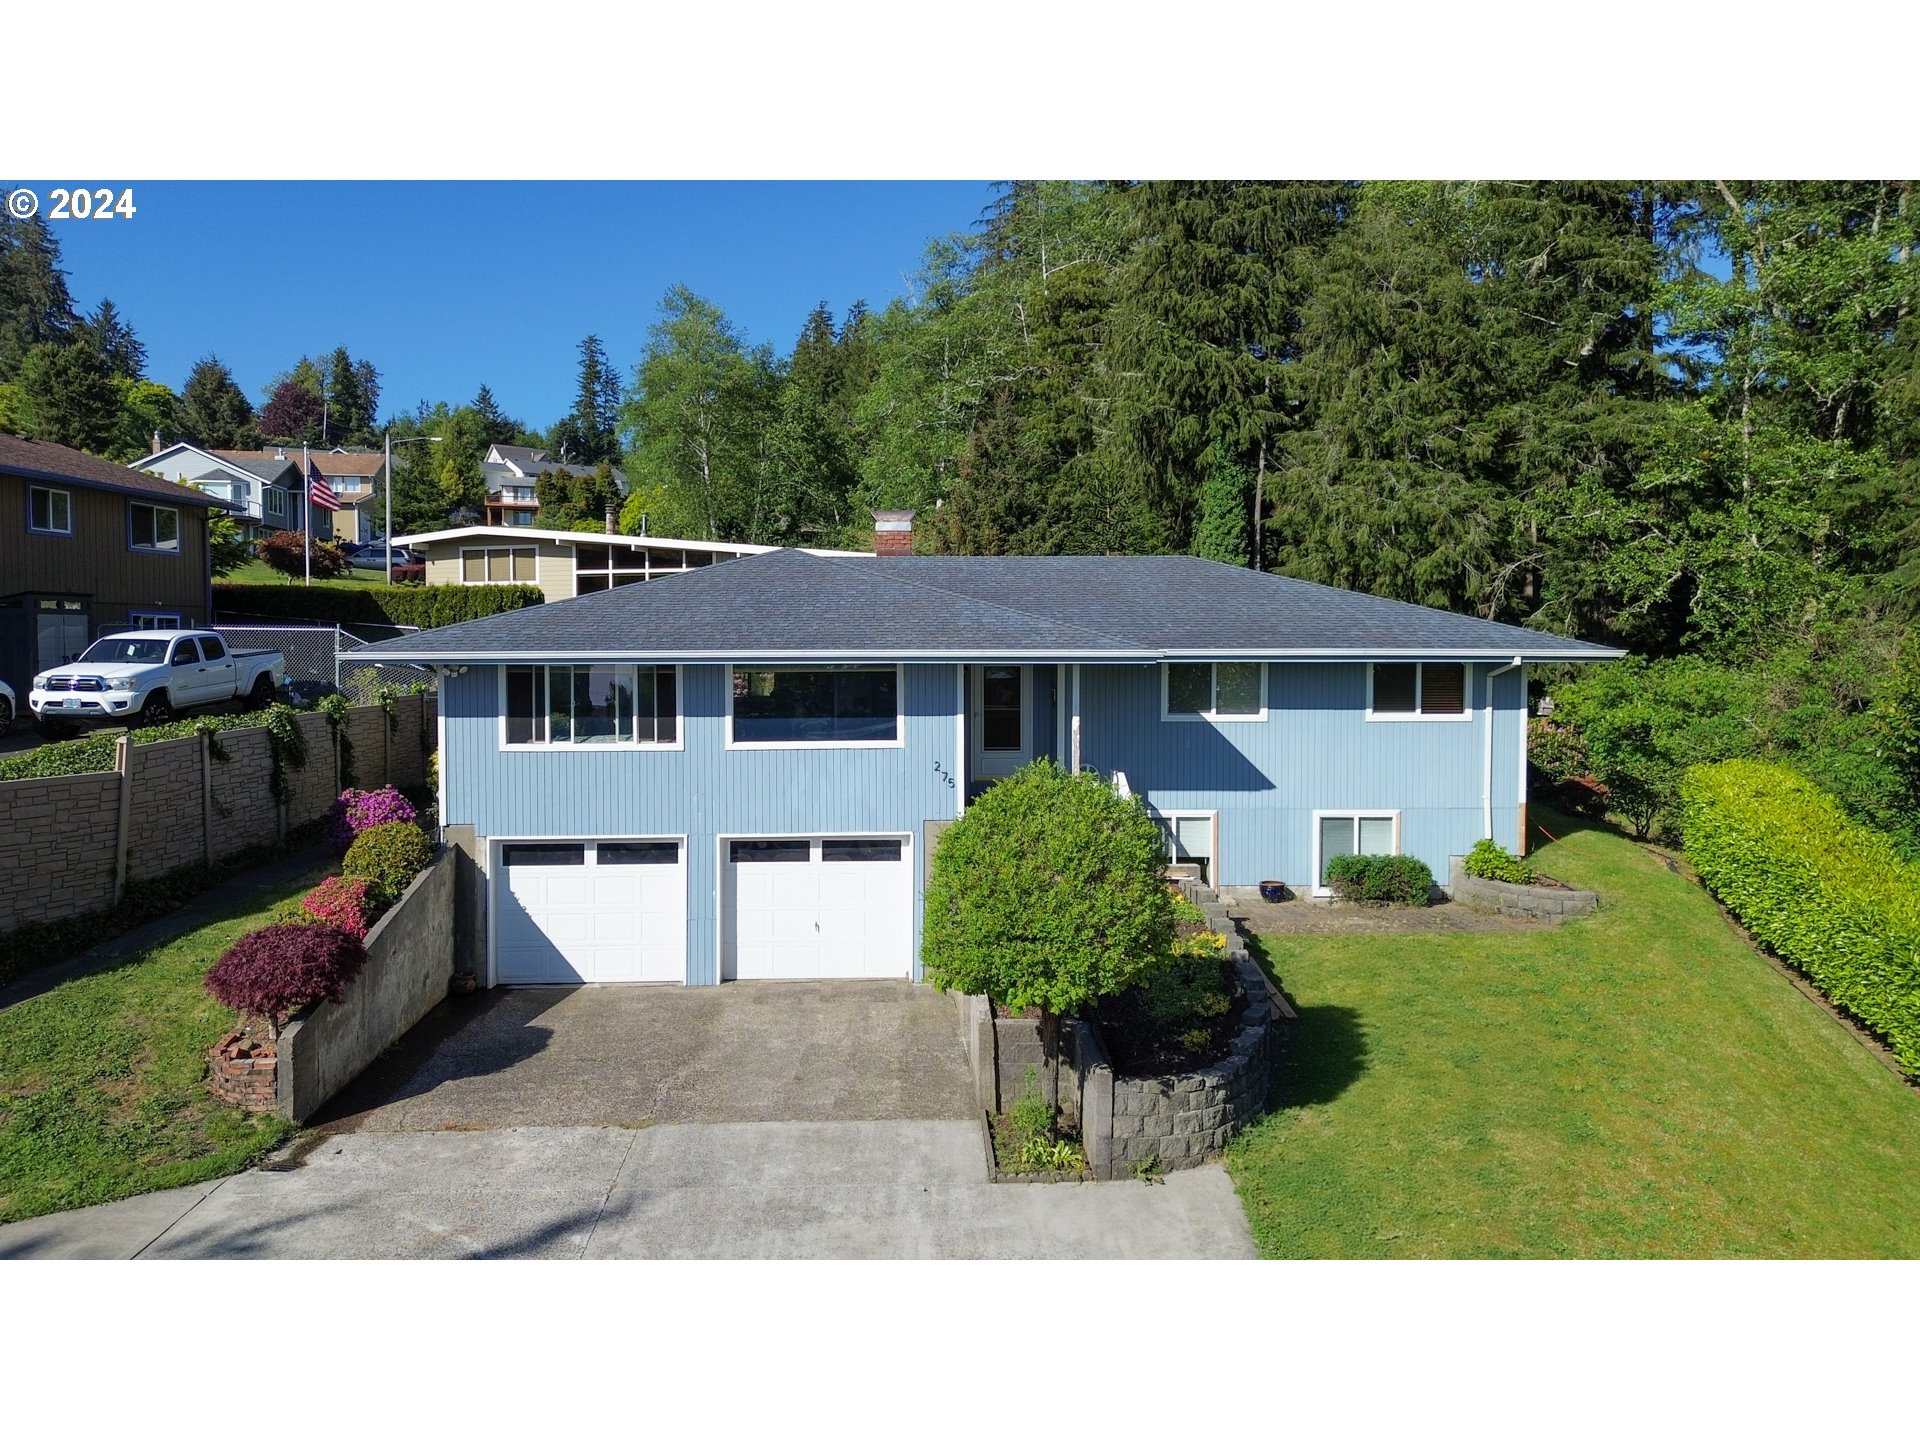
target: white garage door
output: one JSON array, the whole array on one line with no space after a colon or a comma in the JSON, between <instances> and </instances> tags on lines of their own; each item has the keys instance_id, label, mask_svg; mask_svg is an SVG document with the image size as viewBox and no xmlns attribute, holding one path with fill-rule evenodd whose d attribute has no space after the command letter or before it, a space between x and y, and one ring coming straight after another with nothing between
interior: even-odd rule
<instances>
[{"instance_id":1,"label":"white garage door","mask_svg":"<svg viewBox=\"0 0 1920 1440\"><path fill-rule=\"evenodd\" d=\"M910 856L905 838L817 838L724 841L722 973L724 979L900 978L910 977L912 941Z\"/></svg>"},{"instance_id":2,"label":"white garage door","mask_svg":"<svg viewBox=\"0 0 1920 1440\"><path fill-rule=\"evenodd\" d=\"M494 881L495 978L502 984L570 984L588 982L684 982L686 927L684 848L678 840L603 840L595 842L503 842Z\"/></svg>"}]
</instances>

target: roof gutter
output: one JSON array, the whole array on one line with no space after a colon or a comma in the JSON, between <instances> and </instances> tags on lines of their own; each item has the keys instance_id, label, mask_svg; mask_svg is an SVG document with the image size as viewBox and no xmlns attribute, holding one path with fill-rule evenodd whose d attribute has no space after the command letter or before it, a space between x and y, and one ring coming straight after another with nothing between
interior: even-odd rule
<instances>
[{"instance_id":1,"label":"roof gutter","mask_svg":"<svg viewBox=\"0 0 1920 1440\"><path fill-rule=\"evenodd\" d=\"M1482 829L1483 838L1492 840L1492 805L1493 723L1494 707L1493 680L1498 676L1520 667L1524 662L1521 656L1515 655L1510 662L1487 672L1485 678L1487 687L1485 713L1482 807L1483 814Z\"/></svg>"}]
</instances>

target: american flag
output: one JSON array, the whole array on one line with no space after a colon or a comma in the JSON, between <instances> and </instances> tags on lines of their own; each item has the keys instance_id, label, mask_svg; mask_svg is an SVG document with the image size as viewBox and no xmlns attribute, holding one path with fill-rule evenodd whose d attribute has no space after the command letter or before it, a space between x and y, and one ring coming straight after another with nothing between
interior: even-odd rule
<instances>
[{"instance_id":1,"label":"american flag","mask_svg":"<svg viewBox=\"0 0 1920 1440\"><path fill-rule=\"evenodd\" d=\"M313 506L335 513L340 507L340 502L327 480L314 468L309 468L309 500Z\"/></svg>"}]
</instances>

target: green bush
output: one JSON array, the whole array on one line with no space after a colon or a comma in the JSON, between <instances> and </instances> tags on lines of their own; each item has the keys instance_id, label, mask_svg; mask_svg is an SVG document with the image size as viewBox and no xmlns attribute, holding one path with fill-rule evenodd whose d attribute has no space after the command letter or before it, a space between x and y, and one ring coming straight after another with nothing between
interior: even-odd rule
<instances>
[{"instance_id":1,"label":"green bush","mask_svg":"<svg viewBox=\"0 0 1920 1440\"><path fill-rule=\"evenodd\" d=\"M1465 873L1472 877L1521 885L1529 885L1535 882L1536 874L1532 868L1490 839L1482 839L1475 844L1464 860L1463 867Z\"/></svg>"},{"instance_id":2,"label":"green bush","mask_svg":"<svg viewBox=\"0 0 1920 1440\"><path fill-rule=\"evenodd\" d=\"M1426 906L1430 904L1433 880L1429 867L1415 857L1402 855L1344 855L1333 857L1327 864L1327 884L1341 900L1370 905Z\"/></svg>"},{"instance_id":3,"label":"green bush","mask_svg":"<svg viewBox=\"0 0 1920 1440\"><path fill-rule=\"evenodd\" d=\"M347 588L215 583L214 606L222 614L294 619L351 626L357 623L435 628L543 603L543 592L534 585L436 585L414 588L372 586Z\"/></svg>"},{"instance_id":4,"label":"green bush","mask_svg":"<svg viewBox=\"0 0 1920 1440\"><path fill-rule=\"evenodd\" d=\"M393 905L415 877L432 859L433 844L419 825L406 821L394 821L374 826L360 833L349 848L342 864L342 874L367 880L369 893L382 908Z\"/></svg>"},{"instance_id":5,"label":"green bush","mask_svg":"<svg viewBox=\"0 0 1920 1440\"><path fill-rule=\"evenodd\" d=\"M1123 799L1095 772L1070 775L1043 758L990 787L942 837L933 857L927 893L923 951L926 976L936 987L982 995L1015 1011L1032 1005L1055 1017L1131 985L1171 944L1174 928L1173 896L1164 882L1165 839L1138 799Z\"/></svg>"},{"instance_id":6,"label":"green bush","mask_svg":"<svg viewBox=\"0 0 1920 1440\"><path fill-rule=\"evenodd\" d=\"M1902 1068L1920 1076L1920 867L1902 859L1888 837L1848 820L1838 804L1804 777L1782 766L1751 760L1734 760L1689 770L1682 786L1681 815L1686 855L1705 884L1761 942L1806 973L1828 998L1886 1037Z\"/></svg>"}]
</instances>

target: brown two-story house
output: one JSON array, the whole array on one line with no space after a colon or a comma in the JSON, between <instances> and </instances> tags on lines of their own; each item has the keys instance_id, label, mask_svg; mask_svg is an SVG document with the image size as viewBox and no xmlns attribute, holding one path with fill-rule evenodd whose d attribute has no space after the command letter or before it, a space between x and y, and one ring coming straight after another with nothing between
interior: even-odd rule
<instances>
[{"instance_id":1,"label":"brown two-story house","mask_svg":"<svg viewBox=\"0 0 1920 1440\"><path fill-rule=\"evenodd\" d=\"M227 507L207 493L61 446L0 433L0 673L24 703L33 675L78 653L102 633L123 629L203 624L212 617L207 519Z\"/></svg>"}]
</instances>

